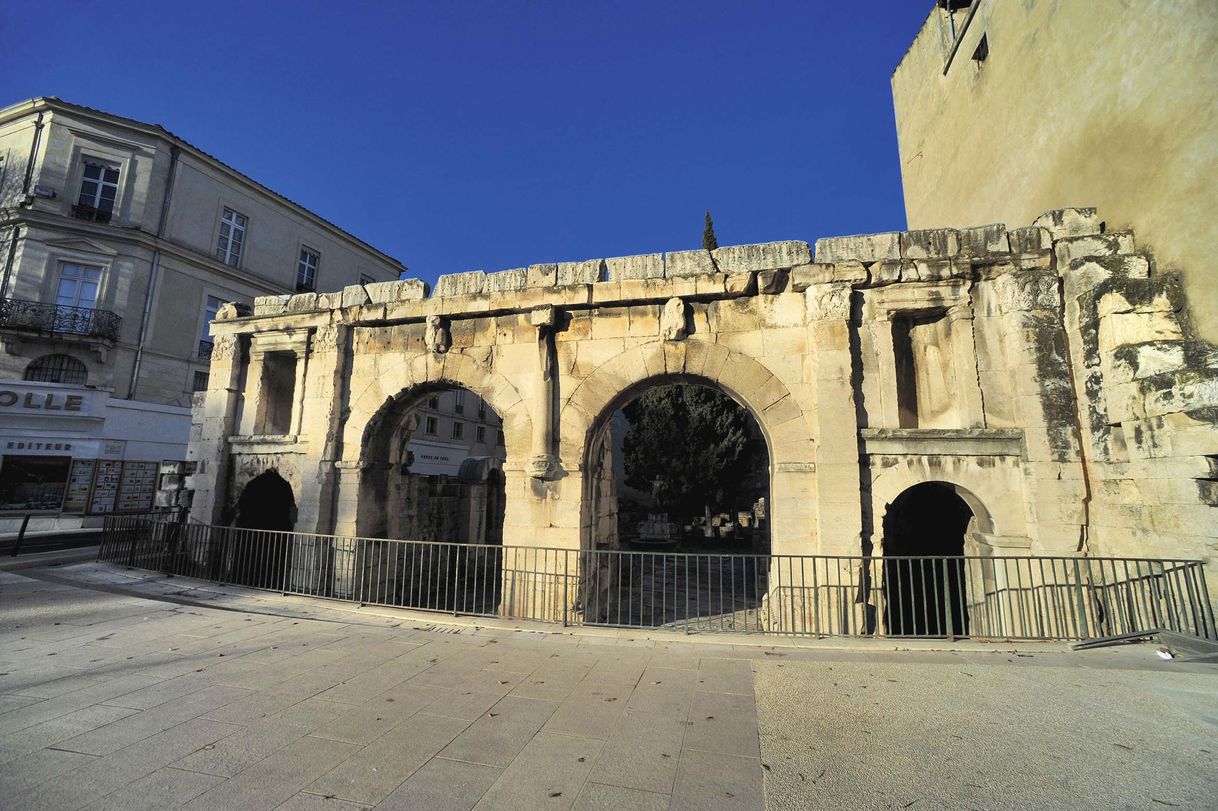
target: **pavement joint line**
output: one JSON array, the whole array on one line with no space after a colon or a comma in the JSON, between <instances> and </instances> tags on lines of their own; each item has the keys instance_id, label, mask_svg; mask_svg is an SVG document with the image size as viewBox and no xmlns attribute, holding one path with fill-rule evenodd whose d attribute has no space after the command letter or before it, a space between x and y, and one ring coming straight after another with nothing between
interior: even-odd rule
<instances>
[{"instance_id":1,"label":"pavement joint line","mask_svg":"<svg viewBox=\"0 0 1218 811\"><path fill-rule=\"evenodd\" d=\"M432 625L455 632L520 634L525 633L547 636L570 636L611 645L653 643L738 646L809 651L838 650L864 651L971 652L1006 653L1068 650L1067 642L1024 642L861 639L841 637L809 638L720 633L699 634L581 626L555 626L484 617L461 617L386 606L361 605L344 601L258 590L175 576L171 579L179 590L172 594L150 594L139 589L139 585L163 583L168 576L150 573L146 576L124 574L111 565L90 561L107 573L126 578L127 583L106 584L31 567L15 572L17 576L113 594L194 607L321 622L355 624L385 627L379 620ZM297 616L284 610L291 606L303 613L320 609L349 613L364 620L360 622L313 616ZM184 596L183 591L205 592L231 600L250 600L262 606L234 605Z\"/></svg>"}]
</instances>

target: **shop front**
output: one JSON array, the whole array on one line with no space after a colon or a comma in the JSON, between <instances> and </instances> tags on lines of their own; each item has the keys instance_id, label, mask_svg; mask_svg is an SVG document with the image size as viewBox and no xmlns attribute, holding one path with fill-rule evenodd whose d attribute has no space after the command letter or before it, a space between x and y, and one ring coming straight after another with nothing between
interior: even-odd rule
<instances>
[{"instance_id":1,"label":"shop front","mask_svg":"<svg viewBox=\"0 0 1218 811\"><path fill-rule=\"evenodd\" d=\"M29 530L67 530L99 525L106 514L147 512L153 509L162 465L184 459L190 424L189 409L110 398L108 392L64 384L0 380L0 533L15 532L26 515L31 515Z\"/></svg>"}]
</instances>

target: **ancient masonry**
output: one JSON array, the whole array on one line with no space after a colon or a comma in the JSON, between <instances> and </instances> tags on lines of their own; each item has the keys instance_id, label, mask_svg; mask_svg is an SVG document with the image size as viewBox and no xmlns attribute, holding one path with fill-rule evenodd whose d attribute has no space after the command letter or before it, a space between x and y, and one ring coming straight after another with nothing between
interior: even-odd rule
<instances>
[{"instance_id":1,"label":"ancient masonry","mask_svg":"<svg viewBox=\"0 0 1218 811\"><path fill-rule=\"evenodd\" d=\"M822 239L815 244L785 242L541 265L489 274L478 271L441 277L432 293L417 279L349 287L340 292L256 299L252 314L228 304L215 322L211 375L192 437L196 521L225 523L244 485L263 470L277 469L295 492L297 531L374 536L384 532L390 424L439 385L462 385L485 399L503 417L506 444L504 545L578 549L598 542L597 441L612 411L649 386L677 380L702 381L721 388L750 410L769 442L773 554L882 554L884 510L907 488L926 481L948 482L973 510L965 551L979 555L1080 555L1211 559L1218 546L1218 348L1194 337L1181 286L1135 246L1132 232L1108 232L1093 209L1066 209L1047 213L1030 227L1009 230L1002 225Z\"/></svg>"}]
</instances>

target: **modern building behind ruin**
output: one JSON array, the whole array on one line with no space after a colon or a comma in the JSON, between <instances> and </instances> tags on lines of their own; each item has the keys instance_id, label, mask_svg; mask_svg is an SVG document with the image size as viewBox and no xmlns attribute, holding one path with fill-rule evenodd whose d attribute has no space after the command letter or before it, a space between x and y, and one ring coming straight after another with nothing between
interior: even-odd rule
<instances>
[{"instance_id":1,"label":"modern building behind ruin","mask_svg":"<svg viewBox=\"0 0 1218 811\"><path fill-rule=\"evenodd\" d=\"M26 514L34 514L31 529L71 528L100 523L105 514L145 512L152 507L162 461L182 461L189 436L192 393L206 388L212 344L208 324L223 301L251 301L256 296L398 278L404 266L324 219L263 186L163 128L52 98L39 98L0 108L0 531L18 528Z\"/></svg>"},{"instance_id":2,"label":"modern building behind ruin","mask_svg":"<svg viewBox=\"0 0 1218 811\"><path fill-rule=\"evenodd\" d=\"M986 226L824 239L815 244L788 242L539 265L499 272L441 276L434 291L414 280L255 300L252 313L226 306L215 321L211 376L199 429L194 520L226 523L245 486L269 470L288 484L297 512L279 528L341 536L390 537L395 436L414 410L440 388L462 387L483 398L502 419L505 437L503 545L572 549L613 547L612 493L606 491L606 424L619 405L651 386L677 381L701 382L724 390L751 412L768 442L772 554L892 554L900 510L916 508L926 482L941 482L963 505L962 550L972 555L1062 555L1211 558L1218 538L1218 349L1196 336L1182 285L1138 247L1132 232L1107 230L1094 209L1052 210L1027 227Z\"/></svg>"},{"instance_id":3,"label":"modern building behind ruin","mask_svg":"<svg viewBox=\"0 0 1218 811\"><path fill-rule=\"evenodd\" d=\"M1218 53L1218 5L1210 0L1131 2L1124 0L939 0L891 78L909 228L953 227L976 222L1027 223L1044 211L1063 206L1096 206L1112 230L1135 229L1142 244L1155 254L1159 267L1181 272L1199 332L1209 340L1218 340L1218 277L1211 268L1213 247L1218 239Z\"/></svg>"}]
</instances>

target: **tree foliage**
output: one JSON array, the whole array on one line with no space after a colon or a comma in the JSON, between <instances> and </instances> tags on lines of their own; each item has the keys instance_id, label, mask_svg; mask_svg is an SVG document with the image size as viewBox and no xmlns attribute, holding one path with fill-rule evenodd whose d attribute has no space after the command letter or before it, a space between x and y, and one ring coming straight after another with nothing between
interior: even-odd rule
<instances>
[{"instance_id":1,"label":"tree foliage","mask_svg":"<svg viewBox=\"0 0 1218 811\"><path fill-rule=\"evenodd\" d=\"M704 230L702 238L702 245L703 249L709 251L717 249L719 247L716 235L715 236L713 221L708 209L705 215L705 221Z\"/></svg>"},{"instance_id":2,"label":"tree foliage","mask_svg":"<svg viewBox=\"0 0 1218 811\"><path fill-rule=\"evenodd\" d=\"M706 386L675 384L649 390L623 408L630 426L623 442L625 480L628 485L644 492L653 492L660 507L674 516L699 516L707 506L714 512L747 509L753 498L744 485L749 476L753 462L749 439L749 425L752 419L748 412L724 394Z\"/></svg>"}]
</instances>

